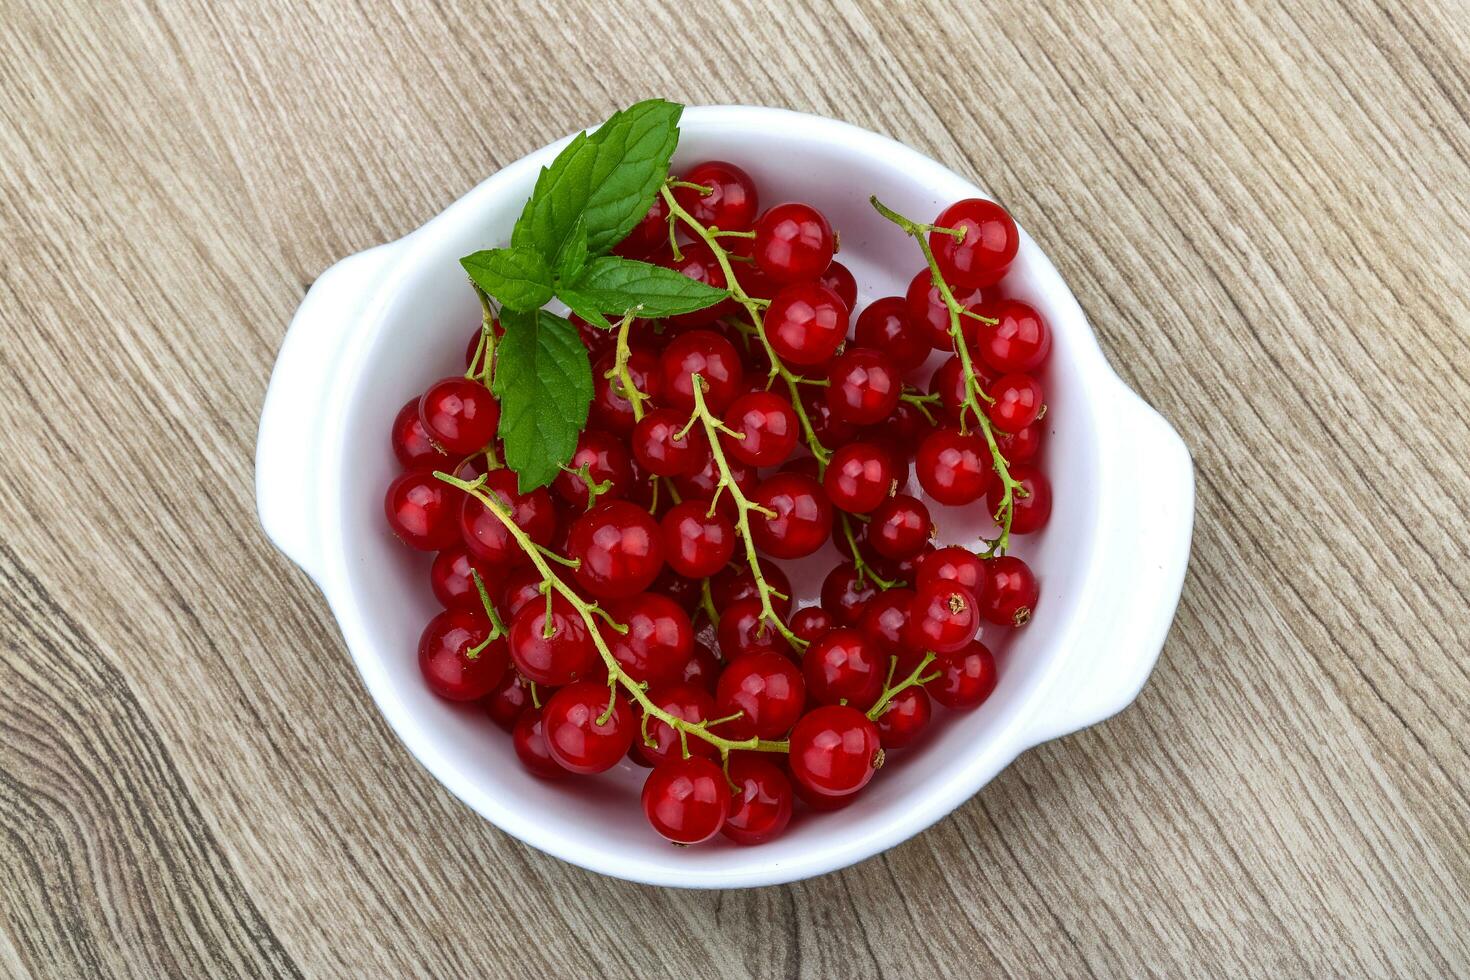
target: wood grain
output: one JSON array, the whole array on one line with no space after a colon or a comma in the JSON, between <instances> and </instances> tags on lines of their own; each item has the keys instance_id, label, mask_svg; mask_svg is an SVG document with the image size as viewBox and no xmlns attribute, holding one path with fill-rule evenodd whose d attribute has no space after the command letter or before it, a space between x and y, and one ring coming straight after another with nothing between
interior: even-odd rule
<instances>
[{"instance_id":1,"label":"wood grain","mask_svg":"<svg viewBox=\"0 0 1470 980\"><path fill-rule=\"evenodd\" d=\"M730 3L234 4L0 0L0 513L0 855L0 972L6 975L609 976L1470 976L1470 341L1470 20L1457 2L1319 1L1278 5L916 2ZM977 177L1016 212L1075 289L1118 370L1184 434L1199 468L1199 522L1183 604L1158 670L1135 706L1109 723L1030 752L947 821L878 859L810 882L750 892L680 894L601 879L512 842L449 797L405 754L365 696L320 596L261 538L252 513L254 423L278 342L305 285L336 258L413 229L486 174L544 142L650 93L694 103L748 102L821 112L883 131Z\"/></svg>"}]
</instances>

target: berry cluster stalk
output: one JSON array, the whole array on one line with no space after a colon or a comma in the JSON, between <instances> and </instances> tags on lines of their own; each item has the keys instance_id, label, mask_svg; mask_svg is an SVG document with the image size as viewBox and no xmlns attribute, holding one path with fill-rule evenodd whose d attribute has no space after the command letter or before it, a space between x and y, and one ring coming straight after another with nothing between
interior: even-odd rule
<instances>
[{"instance_id":1,"label":"berry cluster stalk","mask_svg":"<svg viewBox=\"0 0 1470 980\"><path fill-rule=\"evenodd\" d=\"M960 360L965 382L965 395L960 411L960 431L967 432L966 414L973 416L985 438L992 457L993 467L1003 486L1002 498L993 516L1000 529L1000 535L990 543L986 556L1003 554L1008 547L1015 500L1018 490L1024 493L1023 485L1011 476L1008 463L1001 452L988 417L981 403L993 401L980 385L961 327L960 316L967 316L992 326L996 321L967 309L958 302L939 268L927 237L930 232L954 234L955 230L915 222L882 204L875 195L869 201L879 213L917 241L928 265L933 282L946 306L950 322L949 332L954 350Z\"/></svg>"}]
</instances>

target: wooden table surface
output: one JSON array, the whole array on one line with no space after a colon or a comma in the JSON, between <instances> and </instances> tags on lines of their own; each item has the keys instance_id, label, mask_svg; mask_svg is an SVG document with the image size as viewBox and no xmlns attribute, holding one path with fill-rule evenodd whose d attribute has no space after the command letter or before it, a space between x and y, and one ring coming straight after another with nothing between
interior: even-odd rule
<instances>
[{"instance_id":1,"label":"wooden table surface","mask_svg":"<svg viewBox=\"0 0 1470 980\"><path fill-rule=\"evenodd\" d=\"M0 975L596 976L1437 976L1470 974L1470 341L1470 16L1454 0L1310 0L1290 4L881 2L664 4L648 0L449 4L0 1L0 643ZM1070 281L1120 373L1181 431L1198 465L1198 520L1181 609L1156 672L1134 707L1107 723L1029 752L946 821L877 859L813 881L747 892L681 893L607 880L544 856L497 831L450 796L412 760L370 703L319 593L263 539L254 515L252 457L258 411L280 339L305 286L336 258L409 232L499 166L634 99L656 94L691 103L775 104L835 116L888 134L974 176L1013 209Z\"/></svg>"}]
</instances>

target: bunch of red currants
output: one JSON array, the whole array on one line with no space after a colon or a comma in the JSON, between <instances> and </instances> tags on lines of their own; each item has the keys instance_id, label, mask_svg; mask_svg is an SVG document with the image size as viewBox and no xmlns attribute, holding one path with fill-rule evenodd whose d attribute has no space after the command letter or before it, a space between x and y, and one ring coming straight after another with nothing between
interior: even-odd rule
<instances>
[{"instance_id":1,"label":"bunch of red currants","mask_svg":"<svg viewBox=\"0 0 1470 980\"><path fill-rule=\"evenodd\" d=\"M890 751L911 744L930 723L934 701L951 710L975 709L997 686L996 659L978 637L982 626L1019 629L1035 611L1039 584L1024 561L1004 553L1010 535L1038 532L1051 514L1051 488L1038 465L1045 403L1037 376L1050 354L1049 329L1037 310L1003 294L1020 236L1009 214L989 200L963 200L922 226L875 205L917 241L926 263L903 295L874 299L851 322L859 285L835 255L839 240L822 213L806 203L783 203L760 212L757 186L739 166L711 160L669 181L616 253L664 265L731 294L714 307L656 322L627 316L610 331L573 317L594 365L589 421L574 454L551 485L523 491L497 452L498 405L490 390L498 328L489 313L469 341L467 373L436 382L397 413L390 441L403 470L386 491L387 522L403 543L435 554L428 577L443 610L424 629L417 656L427 685L441 698L481 703L531 773L548 780L604 772L626 759L651 769L641 797L649 823L668 840L691 845L721 834L739 844L760 844L784 832L797 799L817 811L851 804ZM930 508L983 502L1001 532L994 541L936 548ZM817 604L793 609L791 584L778 562L836 549ZM923 388L909 382L936 350L947 354Z\"/></svg>"}]
</instances>

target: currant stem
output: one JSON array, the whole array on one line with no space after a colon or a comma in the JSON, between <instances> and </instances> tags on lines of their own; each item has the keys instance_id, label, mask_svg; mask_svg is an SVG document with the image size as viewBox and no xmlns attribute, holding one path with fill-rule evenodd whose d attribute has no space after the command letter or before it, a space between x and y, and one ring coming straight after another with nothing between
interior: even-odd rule
<instances>
[{"instance_id":1,"label":"currant stem","mask_svg":"<svg viewBox=\"0 0 1470 980\"><path fill-rule=\"evenodd\" d=\"M640 421L643 417L643 403L650 398L633 384L629 364L631 352L628 340L630 325L633 319L631 312L618 322L614 367L608 376L609 380L616 377L626 399L630 405L635 421Z\"/></svg>"},{"instance_id":2,"label":"currant stem","mask_svg":"<svg viewBox=\"0 0 1470 980\"><path fill-rule=\"evenodd\" d=\"M923 670L936 659L934 652L927 652L919 664L910 675L898 684L891 686L892 667L890 671L889 683L885 683L884 693L867 713L869 720L876 720L891 701L897 694L910 687L927 683L937 678L938 674L923 676ZM891 664L896 665L896 657Z\"/></svg>"},{"instance_id":3,"label":"currant stem","mask_svg":"<svg viewBox=\"0 0 1470 980\"><path fill-rule=\"evenodd\" d=\"M857 584L861 585L865 577L881 590L885 591L897 587L900 583L896 581L883 578L870 568L862 556L851 525L851 518L844 512L839 514L840 521L846 542L854 564L857 578Z\"/></svg>"},{"instance_id":4,"label":"currant stem","mask_svg":"<svg viewBox=\"0 0 1470 980\"><path fill-rule=\"evenodd\" d=\"M681 734L690 732L707 741L724 753L734 750L789 752L789 742L758 739L734 740L721 737L672 715L652 702L641 685L628 675L613 655L595 620L600 611L594 603L589 603L552 571L539 547L511 518L494 496L483 492L484 475L469 483L442 471L435 471L435 477L473 496L504 525L507 531L520 546L541 576L549 596L552 591L562 596L581 617L589 632L592 640L608 671L611 680L622 686L645 713L654 716Z\"/></svg>"},{"instance_id":5,"label":"currant stem","mask_svg":"<svg viewBox=\"0 0 1470 980\"><path fill-rule=\"evenodd\" d=\"M884 205L873 195L869 201L878 212L916 240L929 267L932 281L945 304L949 314L951 343L960 360L965 383L965 395L960 410L960 432L967 432L966 413L972 414L984 436L992 458L993 469L1002 482L1002 497L992 517L1000 528L1000 535L990 543L986 556L1003 554L1008 547L1014 511L1015 491L1023 486L1011 476L1008 462L1000 451L993 429L980 401L992 401L981 386L960 325L960 318L963 314L993 325L997 321L971 313L958 302L940 270L927 238L927 231L940 230L953 234L953 229L937 229L933 226L916 223Z\"/></svg>"},{"instance_id":6,"label":"currant stem","mask_svg":"<svg viewBox=\"0 0 1470 980\"><path fill-rule=\"evenodd\" d=\"M703 394L704 382L700 375L694 374L692 387L695 405L691 421L696 419L703 423L720 478L720 490L729 494L737 512L737 531L744 544L748 563L760 597L762 618L768 620L796 649L806 649L807 642L794 634L775 611L770 598L778 593L765 580L750 530L749 514L752 510L773 516L769 510L749 500L734 479L724 452L720 444L717 422L707 406Z\"/></svg>"}]
</instances>

